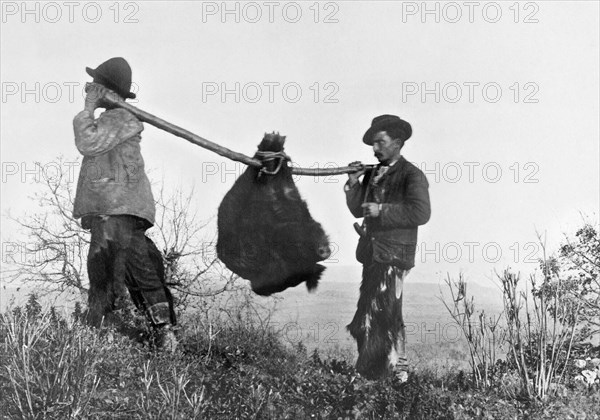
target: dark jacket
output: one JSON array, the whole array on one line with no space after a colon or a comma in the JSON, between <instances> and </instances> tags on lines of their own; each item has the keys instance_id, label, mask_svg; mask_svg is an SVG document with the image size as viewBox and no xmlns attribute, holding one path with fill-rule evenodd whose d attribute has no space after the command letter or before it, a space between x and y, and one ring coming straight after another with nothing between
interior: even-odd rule
<instances>
[{"instance_id":1,"label":"dark jacket","mask_svg":"<svg viewBox=\"0 0 600 420\"><path fill-rule=\"evenodd\" d=\"M376 202L382 204L380 215L375 218L366 218L366 238L362 241L369 240L372 245L372 260L377 262L391 264L407 269L414 267L417 239L418 226L425 224L429 219L431 214L427 180L422 171L402 157L385 173L376 186L372 182L381 164L366 173L362 183L358 183L346 190L346 199L348 207L353 215L358 218L363 217L363 210L361 206L364 202Z\"/></svg>"},{"instance_id":2,"label":"dark jacket","mask_svg":"<svg viewBox=\"0 0 600 420\"><path fill-rule=\"evenodd\" d=\"M83 217L84 229L90 216L107 215L132 215L146 220L150 226L154 223L155 213L155 206L150 184L146 174L140 147L142 124L133 114L126 110L118 108L105 111L95 121L90 112L83 111L76 115L73 122L76 145L80 153L84 156L78 181L73 214L75 218Z\"/></svg>"}]
</instances>

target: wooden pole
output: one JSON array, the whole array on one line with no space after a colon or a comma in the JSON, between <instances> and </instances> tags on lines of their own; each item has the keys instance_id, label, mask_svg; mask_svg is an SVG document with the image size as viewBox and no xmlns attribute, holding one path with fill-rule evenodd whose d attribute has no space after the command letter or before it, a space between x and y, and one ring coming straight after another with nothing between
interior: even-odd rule
<instances>
[{"instance_id":1,"label":"wooden pole","mask_svg":"<svg viewBox=\"0 0 600 420\"><path fill-rule=\"evenodd\" d=\"M189 131L142 110L126 102L118 95L112 91L108 91L103 98L106 103L128 110L140 120L199 146L214 152L229 159L243 163L249 166L258 167L262 166L261 161L243 154L231 150L208 140ZM342 175L359 171L362 167L352 166L334 168L315 168L317 169L292 167L292 173L296 175L313 176L321 176Z\"/></svg>"},{"instance_id":2,"label":"wooden pole","mask_svg":"<svg viewBox=\"0 0 600 420\"><path fill-rule=\"evenodd\" d=\"M238 161L250 166L261 167L262 165L261 161L231 150L210 141L178 126L137 108L123 100L120 96L113 92L108 91L103 99L110 105L117 106L127 110L137 117L141 121L146 122L156 127L174 135L185 139L192 143L235 161Z\"/></svg>"}]
</instances>

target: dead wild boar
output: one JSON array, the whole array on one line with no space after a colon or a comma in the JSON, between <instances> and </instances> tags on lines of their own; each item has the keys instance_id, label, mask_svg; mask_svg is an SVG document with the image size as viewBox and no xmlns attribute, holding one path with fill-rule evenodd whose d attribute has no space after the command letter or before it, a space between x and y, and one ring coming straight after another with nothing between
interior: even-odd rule
<instances>
[{"instance_id":1,"label":"dead wild boar","mask_svg":"<svg viewBox=\"0 0 600 420\"><path fill-rule=\"evenodd\" d=\"M230 270L251 282L252 290L260 295L269 295L305 282L309 290L314 290L325 267L317 263L329 257L330 253L328 238L320 224L313 220L293 181L287 157L283 152L284 135L266 134L259 146L255 157L263 159L263 168L248 167L225 196L219 207L217 253L219 258ZM274 155L268 152L281 152Z\"/></svg>"}]
</instances>

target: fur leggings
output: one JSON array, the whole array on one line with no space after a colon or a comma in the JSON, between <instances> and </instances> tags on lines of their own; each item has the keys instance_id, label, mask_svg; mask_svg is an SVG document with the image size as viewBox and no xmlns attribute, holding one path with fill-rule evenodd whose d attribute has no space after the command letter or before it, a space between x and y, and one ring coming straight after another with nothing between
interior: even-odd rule
<instances>
[{"instance_id":1,"label":"fur leggings","mask_svg":"<svg viewBox=\"0 0 600 420\"><path fill-rule=\"evenodd\" d=\"M356 312L352 321L347 328L357 343L358 353L358 358L356 366L358 372L367 378L374 379L387 375L396 364L406 364L405 338L405 329L402 312L403 283L406 276L409 271L392 265L374 262L363 267L362 281Z\"/></svg>"}]
</instances>

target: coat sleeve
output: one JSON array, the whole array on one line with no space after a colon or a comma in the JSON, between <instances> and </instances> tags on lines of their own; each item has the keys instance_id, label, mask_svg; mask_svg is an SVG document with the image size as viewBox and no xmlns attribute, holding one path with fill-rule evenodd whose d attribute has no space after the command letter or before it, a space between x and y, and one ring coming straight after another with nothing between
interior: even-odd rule
<instances>
[{"instance_id":1,"label":"coat sleeve","mask_svg":"<svg viewBox=\"0 0 600 420\"><path fill-rule=\"evenodd\" d=\"M407 176L407 183L404 197L400 203L383 203L380 218L382 226L386 227L407 229L416 227L427 223L430 218L431 212L429 194L428 190L429 184L424 174L420 171L411 171Z\"/></svg>"},{"instance_id":2,"label":"coat sleeve","mask_svg":"<svg viewBox=\"0 0 600 420\"><path fill-rule=\"evenodd\" d=\"M354 217L359 218L363 218L363 211L362 206L364 199L366 191L366 185L360 182L358 182L351 187L345 187L346 199L346 203L350 211Z\"/></svg>"},{"instance_id":3,"label":"coat sleeve","mask_svg":"<svg viewBox=\"0 0 600 420\"><path fill-rule=\"evenodd\" d=\"M140 133L143 129L143 124L130 113L123 109L115 109L103 112L98 119L94 120L92 113L84 110L76 115L73 121L76 146L81 154L85 156L98 156L110 150L124 141Z\"/></svg>"}]
</instances>

